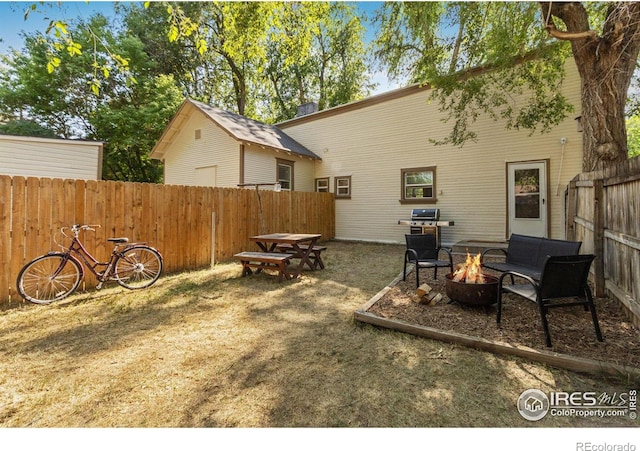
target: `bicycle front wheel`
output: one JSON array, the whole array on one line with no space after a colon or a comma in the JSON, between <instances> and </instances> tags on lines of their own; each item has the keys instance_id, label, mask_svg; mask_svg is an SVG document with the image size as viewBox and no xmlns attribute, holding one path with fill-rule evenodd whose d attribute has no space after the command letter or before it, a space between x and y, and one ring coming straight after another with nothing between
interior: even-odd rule
<instances>
[{"instance_id":1,"label":"bicycle front wheel","mask_svg":"<svg viewBox=\"0 0 640 451\"><path fill-rule=\"evenodd\" d=\"M114 276L115 280L122 286L129 289L139 289L148 287L154 283L160 277L163 266L162 258L159 252L154 249L147 246L132 246L124 251L122 256L118 257L115 263Z\"/></svg>"},{"instance_id":2,"label":"bicycle front wheel","mask_svg":"<svg viewBox=\"0 0 640 451\"><path fill-rule=\"evenodd\" d=\"M25 265L20 272L17 279L17 290L24 299L37 304L48 304L65 298L77 289L82 279L83 273L81 265L75 260L67 257L63 254L48 254L37 258Z\"/></svg>"}]
</instances>

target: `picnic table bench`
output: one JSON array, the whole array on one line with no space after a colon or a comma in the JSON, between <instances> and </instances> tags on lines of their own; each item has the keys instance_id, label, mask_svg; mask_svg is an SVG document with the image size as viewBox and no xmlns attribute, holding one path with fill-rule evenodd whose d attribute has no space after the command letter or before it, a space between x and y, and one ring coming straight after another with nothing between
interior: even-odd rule
<instances>
[{"instance_id":1,"label":"picnic table bench","mask_svg":"<svg viewBox=\"0 0 640 451\"><path fill-rule=\"evenodd\" d=\"M242 275L243 277L253 273L252 268L256 268L256 273L266 269L278 270L278 281L282 282L283 279L290 280L292 277L287 268L289 261L293 256L293 254L283 253L261 252L242 252L234 255L234 258L239 259L243 266Z\"/></svg>"},{"instance_id":2,"label":"picnic table bench","mask_svg":"<svg viewBox=\"0 0 640 451\"><path fill-rule=\"evenodd\" d=\"M327 249L327 246L315 245L311 246L311 250L309 254L309 258L312 262L311 269L324 269L325 267L321 257L321 253ZM302 255L296 252L292 244L286 243L276 245L278 247L276 248L282 252L288 253L292 253L294 258L302 258ZM309 245L302 244L298 246L302 251L309 251Z\"/></svg>"}]
</instances>

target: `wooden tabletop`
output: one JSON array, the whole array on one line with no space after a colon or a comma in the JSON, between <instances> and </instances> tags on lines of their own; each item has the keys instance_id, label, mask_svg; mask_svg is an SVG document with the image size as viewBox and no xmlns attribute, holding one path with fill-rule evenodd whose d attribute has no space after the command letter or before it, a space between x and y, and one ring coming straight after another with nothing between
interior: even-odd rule
<instances>
[{"instance_id":1,"label":"wooden tabletop","mask_svg":"<svg viewBox=\"0 0 640 451\"><path fill-rule=\"evenodd\" d=\"M250 237L250 240L256 242L272 242L289 244L298 243L306 241L310 241L316 239L318 239L323 235L319 234L303 234L281 233L273 233L271 234L267 234L254 236Z\"/></svg>"}]
</instances>

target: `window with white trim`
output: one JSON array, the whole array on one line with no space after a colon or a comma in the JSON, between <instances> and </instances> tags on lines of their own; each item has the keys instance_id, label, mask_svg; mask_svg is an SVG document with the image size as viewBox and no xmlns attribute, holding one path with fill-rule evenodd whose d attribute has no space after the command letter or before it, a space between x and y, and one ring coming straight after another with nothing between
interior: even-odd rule
<instances>
[{"instance_id":1,"label":"window with white trim","mask_svg":"<svg viewBox=\"0 0 640 451\"><path fill-rule=\"evenodd\" d=\"M294 162L292 161L280 159L276 159L277 163L277 180L280 185L282 190L291 191L293 190L294 182Z\"/></svg>"},{"instance_id":2,"label":"window with white trim","mask_svg":"<svg viewBox=\"0 0 640 451\"><path fill-rule=\"evenodd\" d=\"M329 177L325 177L327 178L319 178L315 179L315 191L318 192L329 192Z\"/></svg>"},{"instance_id":3,"label":"window with white trim","mask_svg":"<svg viewBox=\"0 0 640 451\"><path fill-rule=\"evenodd\" d=\"M352 183L351 182L351 176L341 176L339 177L335 177L335 181L334 194L335 198L344 198L346 199L351 198Z\"/></svg>"}]
</instances>

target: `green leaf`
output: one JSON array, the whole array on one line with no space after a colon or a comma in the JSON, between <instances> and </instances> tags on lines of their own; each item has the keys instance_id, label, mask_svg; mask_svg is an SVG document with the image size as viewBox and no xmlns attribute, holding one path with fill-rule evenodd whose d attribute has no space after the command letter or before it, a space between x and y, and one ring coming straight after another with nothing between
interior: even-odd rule
<instances>
[{"instance_id":1,"label":"green leaf","mask_svg":"<svg viewBox=\"0 0 640 451\"><path fill-rule=\"evenodd\" d=\"M207 49L207 44L205 40L203 39L201 39L196 42L197 49L200 55L204 55L206 53Z\"/></svg>"},{"instance_id":2,"label":"green leaf","mask_svg":"<svg viewBox=\"0 0 640 451\"><path fill-rule=\"evenodd\" d=\"M93 80L87 82L90 86L91 91L97 96L99 95L100 85L99 81L94 78Z\"/></svg>"},{"instance_id":3,"label":"green leaf","mask_svg":"<svg viewBox=\"0 0 640 451\"><path fill-rule=\"evenodd\" d=\"M66 29L66 24L63 22L57 21L59 22L55 22L55 26L57 30L58 30L63 34L68 34L67 27Z\"/></svg>"},{"instance_id":4,"label":"green leaf","mask_svg":"<svg viewBox=\"0 0 640 451\"><path fill-rule=\"evenodd\" d=\"M69 54L69 55L74 56L82 54L81 50L82 46L78 43L72 42L70 42L67 46L66 48Z\"/></svg>"},{"instance_id":5,"label":"green leaf","mask_svg":"<svg viewBox=\"0 0 640 451\"><path fill-rule=\"evenodd\" d=\"M169 30L168 35L169 42L175 42L177 39L179 35L179 32L177 27L173 25L172 25Z\"/></svg>"}]
</instances>

